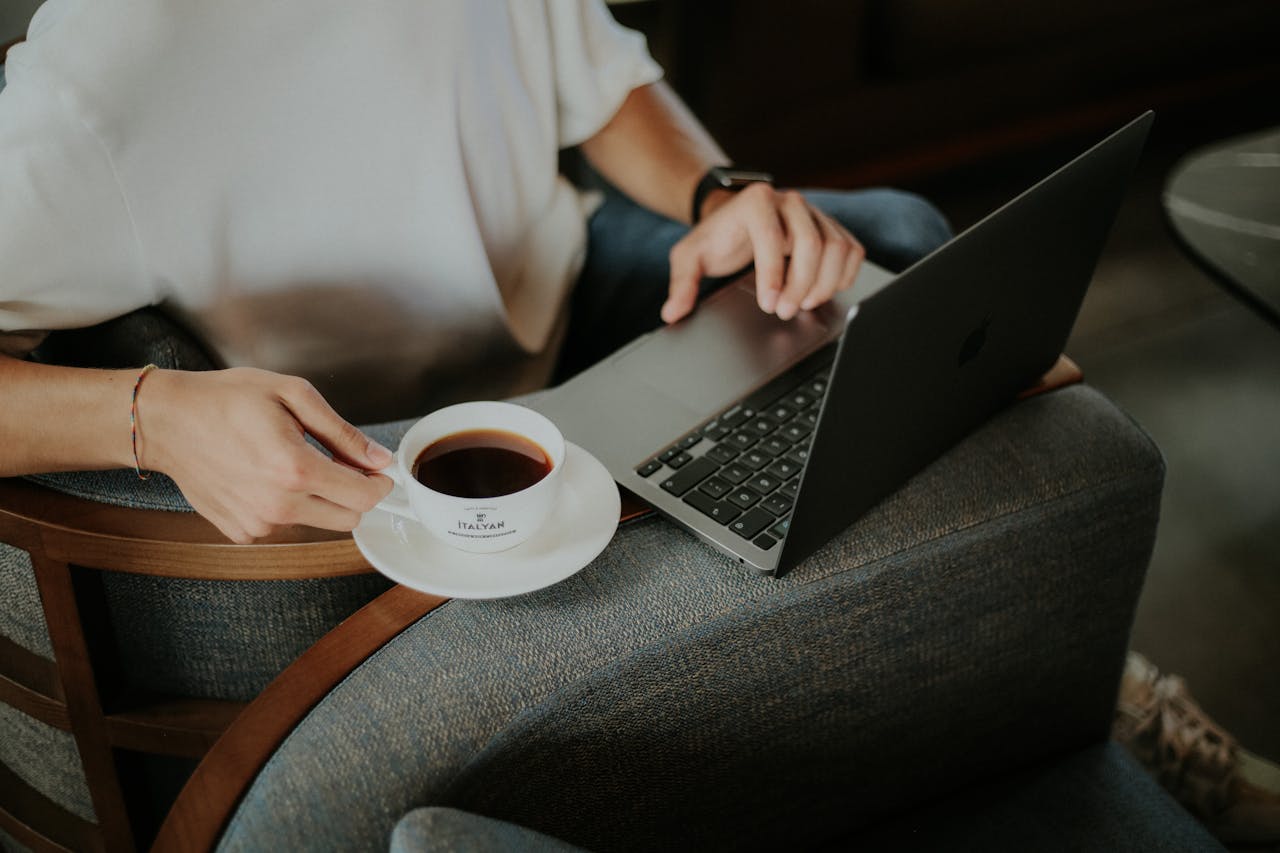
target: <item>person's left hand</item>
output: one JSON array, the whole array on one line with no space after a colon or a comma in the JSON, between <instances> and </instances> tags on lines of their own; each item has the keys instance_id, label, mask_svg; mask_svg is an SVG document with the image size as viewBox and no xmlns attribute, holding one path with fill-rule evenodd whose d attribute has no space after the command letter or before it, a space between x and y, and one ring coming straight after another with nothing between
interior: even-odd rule
<instances>
[{"instance_id":1,"label":"person's left hand","mask_svg":"<svg viewBox=\"0 0 1280 853\"><path fill-rule=\"evenodd\" d=\"M707 197L704 219L673 247L669 255L671 274L668 298L661 310L661 318L669 324L687 315L695 306L701 278L729 275L754 261L759 308L788 321L800 310L811 310L852 285L866 252L860 243L838 223L809 204L800 193L759 183L735 193L720 190Z\"/></svg>"}]
</instances>

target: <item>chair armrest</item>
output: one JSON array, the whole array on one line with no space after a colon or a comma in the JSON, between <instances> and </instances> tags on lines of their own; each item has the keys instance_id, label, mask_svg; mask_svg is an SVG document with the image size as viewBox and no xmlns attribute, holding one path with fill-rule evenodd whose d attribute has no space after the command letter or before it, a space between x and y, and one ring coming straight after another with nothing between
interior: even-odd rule
<instances>
[{"instance_id":1,"label":"chair armrest","mask_svg":"<svg viewBox=\"0 0 1280 853\"><path fill-rule=\"evenodd\" d=\"M223 837L228 847L302 844L322 835L341 847L382 846L400 816L420 805L445 805L516 823L587 848L809 844L959 786L1105 737L1135 604L1154 537L1164 468L1158 452L1142 432L1095 391L1078 386L1022 402L1002 413L782 580L761 580L659 519L627 525L591 567L562 584L527 596L492 602L449 601L415 623L352 672L296 728L254 781Z\"/></svg>"}]
</instances>

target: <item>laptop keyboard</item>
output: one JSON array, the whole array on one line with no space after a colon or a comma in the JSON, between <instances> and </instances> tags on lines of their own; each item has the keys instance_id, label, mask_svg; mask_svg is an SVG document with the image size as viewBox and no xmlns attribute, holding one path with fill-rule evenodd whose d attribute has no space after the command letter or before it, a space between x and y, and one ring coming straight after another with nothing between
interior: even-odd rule
<instances>
[{"instance_id":1,"label":"laptop keyboard","mask_svg":"<svg viewBox=\"0 0 1280 853\"><path fill-rule=\"evenodd\" d=\"M784 538L789 527L791 509L798 491L800 475L805 464L830 370L826 367L793 383L782 394L769 394L764 405L756 407L746 403L734 405L634 469L641 476L763 550L769 550Z\"/></svg>"}]
</instances>

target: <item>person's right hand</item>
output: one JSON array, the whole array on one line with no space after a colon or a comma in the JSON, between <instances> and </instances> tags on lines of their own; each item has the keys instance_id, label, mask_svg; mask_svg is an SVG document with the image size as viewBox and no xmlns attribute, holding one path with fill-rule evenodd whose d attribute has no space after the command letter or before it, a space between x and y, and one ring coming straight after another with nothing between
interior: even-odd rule
<instances>
[{"instance_id":1,"label":"person's right hand","mask_svg":"<svg viewBox=\"0 0 1280 853\"><path fill-rule=\"evenodd\" d=\"M207 372L155 371L141 384L137 406L139 458L143 468L165 473L175 481L192 507L238 544L268 536L279 527L298 524L334 530L349 530L393 488L389 477L375 473L390 463L393 455L339 416L307 380L249 368ZM333 459L306 442L309 433L333 454Z\"/></svg>"}]
</instances>

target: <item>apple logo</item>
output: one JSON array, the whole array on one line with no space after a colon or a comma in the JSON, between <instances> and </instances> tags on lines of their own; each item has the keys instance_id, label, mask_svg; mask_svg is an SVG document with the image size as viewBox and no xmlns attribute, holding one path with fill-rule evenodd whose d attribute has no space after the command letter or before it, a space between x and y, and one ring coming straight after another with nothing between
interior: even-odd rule
<instances>
[{"instance_id":1,"label":"apple logo","mask_svg":"<svg viewBox=\"0 0 1280 853\"><path fill-rule=\"evenodd\" d=\"M977 357L985 345L987 338L987 329L992 321L989 314L983 320L980 325L967 336L960 349L958 356L957 364L962 367Z\"/></svg>"}]
</instances>

